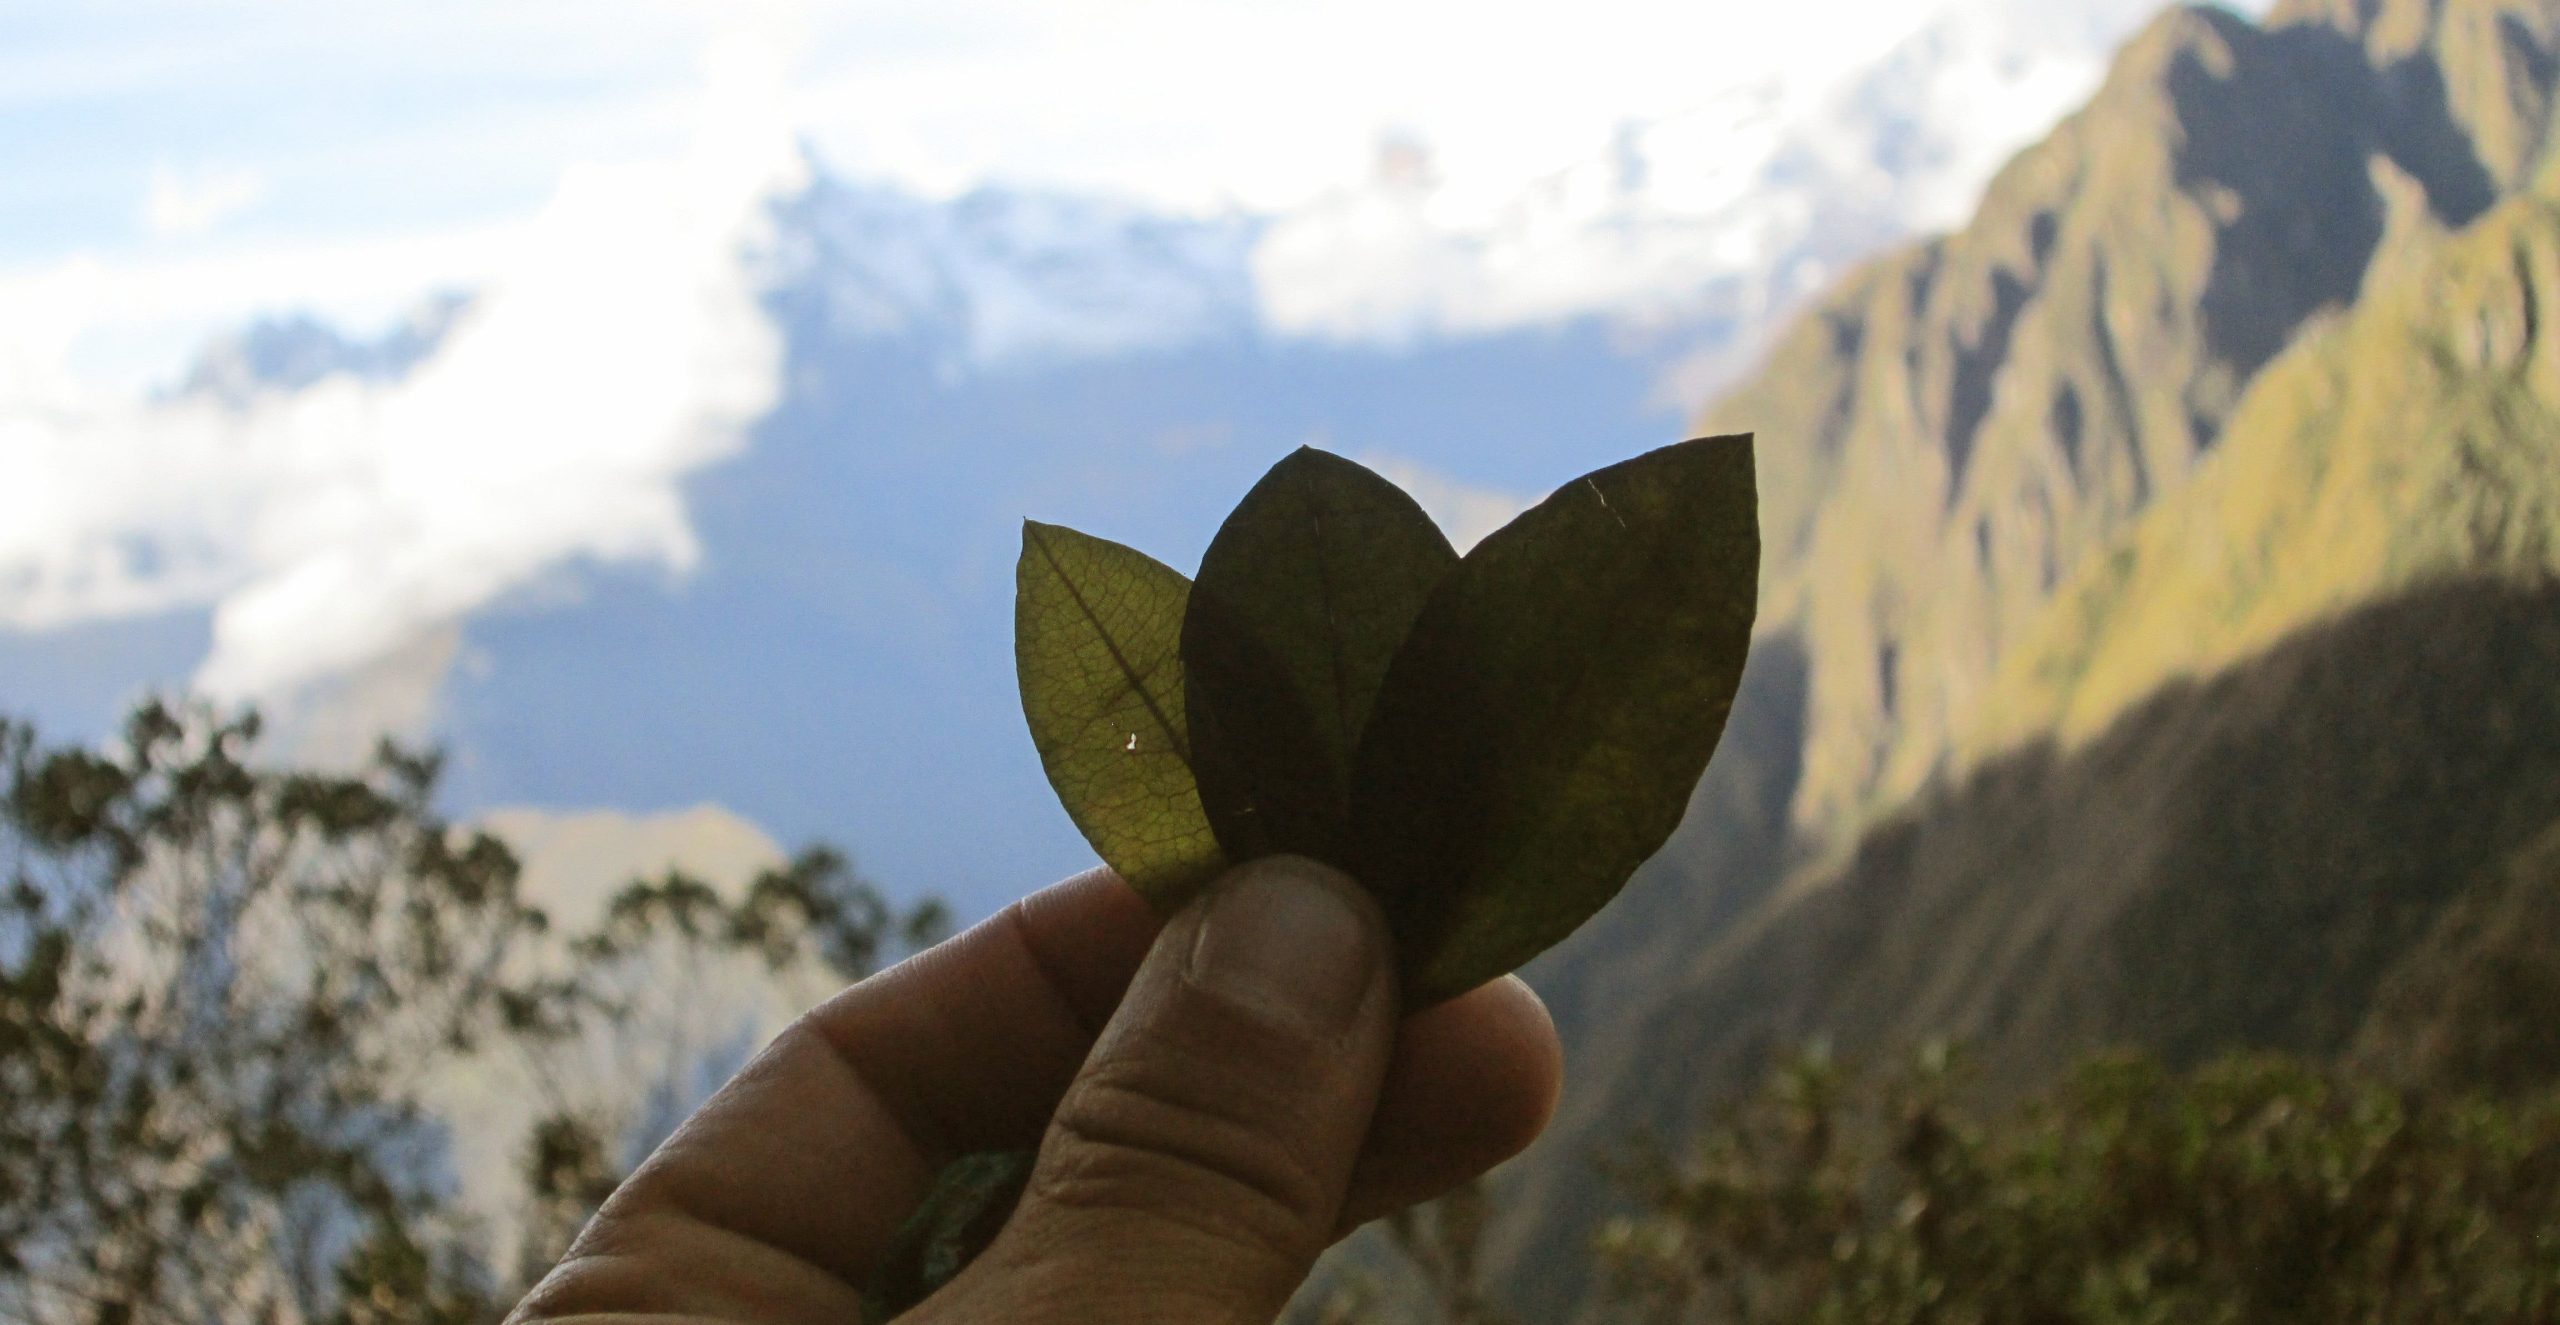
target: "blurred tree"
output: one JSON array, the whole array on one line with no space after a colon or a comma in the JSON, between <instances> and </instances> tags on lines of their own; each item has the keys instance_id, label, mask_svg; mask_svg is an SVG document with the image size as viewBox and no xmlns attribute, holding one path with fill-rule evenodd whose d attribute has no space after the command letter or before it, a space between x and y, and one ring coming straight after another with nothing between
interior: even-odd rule
<instances>
[{"instance_id":1,"label":"blurred tree","mask_svg":"<svg viewBox=\"0 0 2560 1325\"><path fill-rule=\"evenodd\" d=\"M1415 1271L1433 1306L1427 1318L1435 1325L1510 1325L1511 1318L1498 1311L1486 1293L1481 1255L1483 1236L1496 1210L1485 1178L1467 1182L1436 1201L1396 1211L1381 1222L1388 1240Z\"/></svg>"},{"instance_id":2,"label":"blurred tree","mask_svg":"<svg viewBox=\"0 0 2560 1325\"><path fill-rule=\"evenodd\" d=\"M438 760L387 742L364 768L341 774L277 769L254 759L259 722L153 702L139 707L110 752L44 747L28 727L0 721L0 1317L31 1322L461 1322L495 1318L611 1189L661 1117L678 1116L752 1044L750 1020L702 1037L703 986L760 972L770 1006L793 1006L941 933L941 908L892 909L834 853L816 850L755 880L735 899L683 875L631 886L592 935L560 936L520 891L518 862L498 839L445 823L434 810ZM472 1199L455 1138L494 1125L511 1130L504 1179Z\"/></svg>"},{"instance_id":3,"label":"blurred tree","mask_svg":"<svg viewBox=\"0 0 2560 1325\"><path fill-rule=\"evenodd\" d=\"M1513 1325L1515 1318L1497 1309L1487 1284L1481 1254L1484 1234L1498 1211L1488 1180L1479 1176L1438 1199L1392 1213L1364 1230L1359 1238L1336 1249L1332 1262L1319 1270L1284 1319L1292 1325Z\"/></svg>"},{"instance_id":4,"label":"blurred tree","mask_svg":"<svg viewBox=\"0 0 2560 1325\"><path fill-rule=\"evenodd\" d=\"M54 1325L224 1321L458 1325L494 1319L667 1127L790 1013L947 928L939 906L891 907L834 852L814 849L731 891L677 872L625 887L587 933L560 934L522 892L518 863L501 842L437 817L435 758L387 743L365 767L341 774L279 769L256 759L257 721L147 703L107 751L45 747L28 728L0 721L0 1319ZM2294 1059L2249 1057L2178 1075L2140 1057L2101 1057L2028 1104L1990 1116L1964 1107L1962 1058L1939 1048L1880 1080L1808 1053L1676 1153L1656 1148L1614 1166L1639 1206L1602 1240L1618 1318L1660 1322L2370 1322L2560 1321L2560 1096L2502 1078L2497 1098L2402 1088ZM1497 1187L1473 1186L1384 1222L1378 1238L1409 1269L1393 1292L1353 1274L1302 1319L1501 1325L1478 1262ZM474 1167L473 1144L504 1160Z\"/></svg>"}]
</instances>

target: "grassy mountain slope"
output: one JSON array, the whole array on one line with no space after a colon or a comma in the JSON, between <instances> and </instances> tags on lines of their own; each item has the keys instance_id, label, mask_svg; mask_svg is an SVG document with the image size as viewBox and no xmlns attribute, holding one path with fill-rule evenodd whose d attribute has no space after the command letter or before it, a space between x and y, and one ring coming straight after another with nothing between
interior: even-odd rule
<instances>
[{"instance_id":1,"label":"grassy mountain slope","mask_svg":"<svg viewBox=\"0 0 2560 1325\"><path fill-rule=\"evenodd\" d=\"M2002 758L1879 825L1825 884L1774 898L1677 963L1656 963L1645 984L1621 983L1607 1045L1575 1062L1584 1085L1541 1148L1565 1159L1522 1167L1504 1196L1527 1215L1504 1246L1511 1300L1527 1319L1563 1319L1585 1298L1574 1251L1606 1206L1606 1191L1581 1161L1641 1128L1677 1135L1764 1070L1773 1055L1821 1038L1854 1055L1886 1053L1944 1035L1974 1043L1994 1090L2023 1090L2078 1053L2111 1044L2143 1044L2181 1062L2248 1045L2339 1055L2379 1035L2383 1053L2423 1040L2433 1022L2412 1013L2482 965L2481 952L2531 941L2504 903L2469 901L2520 896L2549 913L2546 893L2512 893L2512 877L2548 856L2560 811L2560 588L2474 581L2430 585L2313 628L2208 681L2171 685L2075 751L2044 744ZM2471 1007L2534 1004L2494 984L2467 994ZM2519 1013L2498 1036L2550 1034ZM2386 1003L2404 1030L2367 1031Z\"/></svg>"},{"instance_id":2,"label":"grassy mountain slope","mask_svg":"<svg viewBox=\"0 0 2560 1325\"><path fill-rule=\"evenodd\" d=\"M2560 188L2542 167L2560 0L2345 0L2285 5L2263 29L2218 11L2173 11L2130 46L2095 102L2004 172L1965 231L1871 265L1796 326L1755 379L1709 414L1772 439L1764 484L1774 610L1762 643L1786 650L1745 699L1685 833L1610 915L1541 968L1573 1051L1575 1084L1551 1138L1506 1180L1515 1211L1495 1256L1525 1317L1560 1320L1587 1297L1578 1245L1607 1198L1587 1159L1639 1127L1677 1132L1810 1036L1873 1052L1944 1034L1977 1041L1995 1086L2022 1089L2082 1049L2131 1041L2185 1060L2241 1044L2364 1056L2413 1072L2477 1079L2560 1067L2560 1039L2533 1010L2560 1008L2560 969L2536 948L2560 908L2560 389L2547 327L2560 292Z\"/></svg>"},{"instance_id":3,"label":"grassy mountain slope","mask_svg":"<svg viewBox=\"0 0 2560 1325\"><path fill-rule=\"evenodd\" d=\"M2560 929L2560 824L2512 856L2501 875L2457 898L2377 989L2373 1010L2350 1055L2359 1065L2416 1082L2452 1083L2506 1093L2542 1089L2560 1078L2560 962L2554 962L2550 940Z\"/></svg>"},{"instance_id":4,"label":"grassy mountain slope","mask_svg":"<svg viewBox=\"0 0 2560 1325\"><path fill-rule=\"evenodd\" d=\"M2493 194L2514 191L2525 183L2544 154L2552 122L2554 49L2560 49L2560 13L2549 6L2503 0L2283 0L2270 15L2270 27L2315 23L2349 35L2361 49L2368 64L2383 76L2391 111L2418 134L2439 134L2448 150L2458 138L2479 164L2478 184ZM2486 207L2488 194L2477 194L2454 209L2461 215Z\"/></svg>"},{"instance_id":5,"label":"grassy mountain slope","mask_svg":"<svg viewBox=\"0 0 2560 1325\"><path fill-rule=\"evenodd\" d=\"M2127 541L2083 569L2004 666L1997 704L1968 743L1982 753L2049 730L2082 739L2167 680L2227 664L2330 612L2431 577L2479 570L2526 577L2560 572L2560 353L2550 321L2560 306L2560 178L2547 178L2458 235L2409 243L2351 315L2325 324L2263 374L2233 418L2224 448L2189 487L2146 514Z\"/></svg>"},{"instance_id":6,"label":"grassy mountain slope","mask_svg":"<svg viewBox=\"0 0 2560 1325\"><path fill-rule=\"evenodd\" d=\"M1802 633L1811 664L1805 770L1794 808L1798 824L1833 835L1922 787L1987 705L2002 667L2054 594L2162 495L2178 491L2220 439L2249 382L2307 326L2356 299L2373 262L2412 235L2473 221L2540 144L2519 126L2549 98L2560 6L2549 0L2448 0L2378 12L2296 6L2260 27L2219 9L2173 9L2129 44L2094 101L1999 175L1966 229L1883 260L1856 275L1790 330L1755 377L1708 411L1701 427L1749 426L1773 442L1765 465L1773 621ZM2493 65L2501 76L2493 97L2465 72Z\"/></svg>"},{"instance_id":7,"label":"grassy mountain slope","mask_svg":"<svg viewBox=\"0 0 2560 1325\"><path fill-rule=\"evenodd\" d=\"M1806 658L1791 636L1773 634L1756 641L1717 752L1673 841L1633 877L1624 891L1586 927L1530 968L1528 977L1551 1007L1561 1031L1606 1056L1618 1046L1610 1034L1616 1011L1632 993L1653 986L1686 957L1700 934L1720 930L1763 903L1785 878L1793 861L1785 813L1800 773ZM1604 1075L1637 1069L1637 1063L1593 1063L1590 1068Z\"/></svg>"}]
</instances>

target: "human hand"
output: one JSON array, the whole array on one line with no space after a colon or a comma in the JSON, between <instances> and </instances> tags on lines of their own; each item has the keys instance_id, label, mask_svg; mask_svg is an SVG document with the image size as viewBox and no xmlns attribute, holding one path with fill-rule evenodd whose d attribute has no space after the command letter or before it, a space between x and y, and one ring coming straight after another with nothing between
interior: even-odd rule
<instances>
[{"instance_id":1,"label":"human hand","mask_svg":"<svg viewBox=\"0 0 2560 1325\"><path fill-rule=\"evenodd\" d=\"M1040 1148L1030 1186L1006 1230L968 1270L902 1320L928 1325L980 1322L1251 1323L1274 1321L1323 1248L1364 1221L1444 1192L1524 1148L1554 1109L1561 1051L1537 996L1509 977L1400 1022L1384 924L1373 902L1338 873L1308 861L1270 857L1235 870L1163 925L1117 878L1098 870L1034 895L967 933L842 993L795 1023L670 1137L623 1185L510 1321L671 1321L841 1325L861 1319L861 1289L885 1245L949 1160L967 1152Z\"/></svg>"}]
</instances>

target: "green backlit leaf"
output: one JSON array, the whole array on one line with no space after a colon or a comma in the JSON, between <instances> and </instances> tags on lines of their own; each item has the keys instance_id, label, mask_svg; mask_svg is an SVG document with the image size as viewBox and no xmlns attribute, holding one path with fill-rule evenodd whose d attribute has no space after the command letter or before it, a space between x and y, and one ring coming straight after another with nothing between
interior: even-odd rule
<instances>
[{"instance_id":1,"label":"green backlit leaf","mask_svg":"<svg viewBox=\"0 0 2560 1325\"><path fill-rule=\"evenodd\" d=\"M1227 855L1238 860L1285 851L1331 860L1342 859L1353 759L1379 688L1424 601L1459 559L1427 514L1398 487L1352 461L1303 447L1276 465L1231 513L1204 555L1184 621L1181 641L1196 775L1206 812Z\"/></svg>"},{"instance_id":2,"label":"green backlit leaf","mask_svg":"<svg viewBox=\"0 0 2560 1325\"><path fill-rule=\"evenodd\" d=\"M1162 909L1175 906L1230 861L1289 850L1339 865L1378 896L1395 929L1409 1006L1427 1006L1513 969L1561 939L1608 902L1674 830L1720 737L1747 654L1756 605L1759 539L1751 438L1692 440L1583 476L1458 560L1418 507L1381 478L1340 458L1302 449L1273 469L1227 520L1204 560L1200 585L1129 549L1051 526L1028 524L1020 576L1018 643L1025 708L1054 786L1098 852Z\"/></svg>"},{"instance_id":3,"label":"green backlit leaf","mask_svg":"<svg viewBox=\"0 0 2560 1325\"><path fill-rule=\"evenodd\" d=\"M1024 712L1044 766L1068 813L1103 860L1160 909L1170 910L1225 866L1194 783L1179 640L1190 585L1180 574L1132 549L1054 525L1026 522L1017 575L1016 628L1017 667Z\"/></svg>"},{"instance_id":4,"label":"green backlit leaf","mask_svg":"<svg viewBox=\"0 0 2560 1325\"><path fill-rule=\"evenodd\" d=\"M1351 873L1379 896L1396 928L1411 1006L1435 1002L1513 969L1562 938L1607 903L1675 828L1720 736L1747 652L1756 606L1759 548L1753 457L1747 436L1686 441L1575 480L1475 548L1432 594L1388 673L1362 744L1353 780Z\"/></svg>"}]
</instances>

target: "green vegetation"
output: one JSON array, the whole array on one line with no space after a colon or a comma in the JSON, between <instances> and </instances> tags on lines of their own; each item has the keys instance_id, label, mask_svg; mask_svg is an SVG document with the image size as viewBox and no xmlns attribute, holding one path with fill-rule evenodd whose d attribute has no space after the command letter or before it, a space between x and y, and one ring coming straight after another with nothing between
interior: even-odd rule
<instances>
[{"instance_id":1,"label":"green vegetation","mask_svg":"<svg viewBox=\"0 0 2560 1325\"><path fill-rule=\"evenodd\" d=\"M1028 521L1017 571L1016 652L1025 716L1051 782L1080 831L1122 878L1160 907L1169 907L1217 874L1225 865L1192 774L1191 734L1178 644L1191 586L1179 573L1132 549L1063 528Z\"/></svg>"},{"instance_id":2,"label":"green vegetation","mask_svg":"<svg viewBox=\"0 0 2560 1325\"><path fill-rule=\"evenodd\" d=\"M1220 530L1196 584L1132 550L1049 525L1026 528L1017 616L1025 715L1060 799L1104 858L1167 909L1231 861L1288 849L1339 862L1382 895L1421 1001L1511 968L1601 912L1538 972L1575 1047L1576 1089L1540 1152L1489 1183L1388 1223L1372 1263L1308 1305L1313 1321L1526 1320L2078 1322L2560 1320L2560 961L2560 354L2560 163L2550 158L2560 14L2553 0L2285 0L2263 25L2214 8L2172 10L2127 47L2097 98L1999 175L1970 225L1858 271L1775 344L1762 371L1708 413L1787 439L1783 449L1695 442L1590 475L1459 560L1406 496L1354 464L1308 451L1281 463ZM113 754L48 749L0 725L0 1313L39 1322L486 1320L547 1260L690 1093L734 1063L738 1029L687 1023L706 991L756 980L834 982L931 933L818 853L733 895L678 877L628 889L593 934L560 935L522 895L504 846L434 818L434 761L397 749L347 776L260 767L254 725L148 708ZM961 1168L917 1221L884 1303L948 1277L1001 1215L1018 1156ZM1906 1059L1954 1036L1973 1048L1879 1083L1803 1060L1748 1097L1786 1047L1817 1039L1870 1062ZM1685 1138L1618 1170L1634 1211L1589 1253L1605 1183L1584 1161L1637 1128ZM452 1122L456 1079L528 1102L522 1115ZM1770 550L1753 674L1738 677L1755 605L1755 486ZM494 1135L511 1162L494 1182L461 1152ZM1602 912L1686 808L1689 827Z\"/></svg>"},{"instance_id":3,"label":"green vegetation","mask_svg":"<svg viewBox=\"0 0 2560 1325\"><path fill-rule=\"evenodd\" d=\"M0 722L0 1316L37 1325L157 1325L222 1320L469 1322L495 1319L691 1099L733 1066L740 1026L703 1024L712 996L771 981L788 1005L940 933L939 908L891 909L832 853L814 850L729 895L681 875L635 884L614 900L595 933L561 935L519 889L517 863L503 843L436 816L437 761L387 744L366 767L343 774L276 768L258 759L259 723L146 704L107 753L44 746L26 726ZM466 1143L493 1145L497 1172L471 1172Z\"/></svg>"},{"instance_id":4,"label":"green vegetation","mask_svg":"<svg viewBox=\"0 0 2560 1325\"><path fill-rule=\"evenodd\" d=\"M1686 828L1600 923L1536 972L1575 1051L1577 1084L1545 1149L1510 1173L1486 1255L1507 1296L1531 1319L1566 1318L1589 1299L1580 1253L1597 1187L1575 1159L1631 1123L1673 1132L1761 1076L1777 1048L1826 1035L1857 1055L1896 1055L1935 1035L1976 1044L1987 1090L2014 1099L2093 1047L2131 1043L2178 1067L2259 1047L2359 1065L2394 1081L2552 1080L2549 834L2560 820L2552 585L2560 567L2560 383L2547 325L2560 290L2560 167L2549 151L2560 67L2560 7L2549 0L2288 0L2258 24L2218 9L2174 9L2126 46L2093 101L1999 174L1965 227L1854 272L1774 343L1762 368L1699 421L1747 420L1788 444L1762 453L1770 577L1758 657L1801 656L1804 671L1748 687Z\"/></svg>"},{"instance_id":5,"label":"green vegetation","mask_svg":"<svg viewBox=\"0 0 2560 1325\"><path fill-rule=\"evenodd\" d=\"M1219 835L1239 858L1283 851L1339 862L1348 856L1356 764L1387 674L1434 590L1461 560L1425 511L1397 486L1351 461L1303 447L1272 468L1228 516L1203 556L1193 604L1183 623L1182 652L1195 726L1213 734L1199 742L1197 771Z\"/></svg>"},{"instance_id":6,"label":"green vegetation","mask_svg":"<svg viewBox=\"0 0 2560 1325\"><path fill-rule=\"evenodd\" d=\"M13 1320L74 1322L281 1318L347 1322L489 1322L553 1256L664 1122L644 1107L656 1083L577 1080L578 1065L685 1032L640 993L690 965L847 979L939 929L931 909L897 912L820 851L728 895L681 876L633 885L591 934L556 935L517 889L505 847L434 817L435 761L393 748L346 776L270 768L255 760L256 726L148 706L111 753L45 747L19 725L0 731L0 859L10 871L0 927L0 1294ZM2380 797L2431 784L2442 794L2373 832L2424 837L2461 882L2476 857L2495 880L2454 890L2429 923L2384 905L2355 920L2425 935L2374 977L2368 1018L2304 1047L2348 1056L2352 1072L2263 1054L2181 1071L2133 1054L2090 1061L2058 1087L2016 1088L2015 1046L1970 1065L1924 1047L1910 1072L1868 1083L1819 1058L1784 1065L1767 1089L1613 1168L1633 1206L1592 1251L1615 1319L1673 1321L2517 1321L2560 1318L2560 1092L2560 975L2542 943L2560 896L2560 778L2518 761L2560 732L2560 714L2457 666L2439 683L2477 717L2420 707L2413 721L2485 762L2475 787L2418 764ZM1487 1234L1519 1192L1493 1182L1386 1221L1381 1240L1415 1287L1400 1295L1354 1275L1305 1309L1311 1322L1482 1325L1545 1318L1500 1287ZM2360 658L2393 633L2499 618L2538 635L2478 633L2480 662L2560 656L2560 603L2485 587L2386 612L2337 646ZM540 1107L509 1129L512 1165L495 1192L466 1193L453 1167L455 1118L436 1081L520 1069ZM2307 688L2305 714L2336 702L2300 669L2191 699L2189 713L2227 715ZM2279 960L2266 983L2332 1007L2356 1000ZM1002 1200L928 1208L918 1230L979 1219ZM2542 833L2447 836L2459 818L2518 825L2541 813ZM2272 730L2262 719L2195 755L2213 765ZM2500 781L2543 787L2543 800L2504 809L2479 790ZM2310 914L2259 910L2233 922L2299 929ZM2106 792L2076 773L2049 792L2066 799ZM1730 1060L1674 1047L1673 1061L1705 1071ZM2197 794L2230 798L2250 775L2238 769ZM2253 878L2240 891L2281 902L2286 892ZM981 1175L999 1188L1020 1176L1008 1163ZM2170 946L2238 947L2200 932ZM2333 927L2301 950L2339 946Z\"/></svg>"},{"instance_id":7,"label":"green vegetation","mask_svg":"<svg viewBox=\"0 0 2560 1325\"><path fill-rule=\"evenodd\" d=\"M1498 1192L1521 1223L1497 1228L1488 1257L1506 1297L1528 1319L1564 1319L1589 1295L1580 1250L1600 1189L1576 1159L1638 1126L1673 1135L1765 1073L1772 1053L1820 1036L1860 1059L1892 1058L1942 1036L1974 1045L1981 1088L2004 1100L2039 1089L2074 1058L2106 1046L2136 1046L2181 1069L2233 1051L2276 1050L2318 1061L2351 1060L2386 1079L2483 1085L2560 1080L2548 921L2560 892L2549 842L2560 821L2560 593L2488 580L2426 586L2310 628L2207 681L2169 686L2078 747L2039 745L1996 760L1884 821L1842 862L1815 866L1702 938L1669 886L1641 885L1629 906L1652 930L1616 934L1617 948L1583 955L1580 1002L1558 1006L1575 1023L1577 1087L1540 1150Z\"/></svg>"},{"instance_id":8,"label":"green vegetation","mask_svg":"<svg viewBox=\"0 0 2560 1325\"><path fill-rule=\"evenodd\" d=\"M1577 479L1460 558L1411 497L1359 464L1306 448L1279 462L1230 514L1206 553L1197 585L1140 552L1069 530L1028 522L1017 574L1017 657L1024 712L1054 788L1098 854L1161 910L1174 908L1225 865L1285 850L1335 863L1378 897L1396 936L1409 1007L1428 1006L1500 976L1552 946L1604 907L1676 828L1724 729L1750 645L1759 570L1758 499L1749 437L1684 441ZM979 1154L949 1164L867 1299L882 1320L921 1300L990 1243L1019 1192L1026 1157Z\"/></svg>"},{"instance_id":9,"label":"green vegetation","mask_svg":"<svg viewBox=\"0 0 2560 1325\"><path fill-rule=\"evenodd\" d=\"M2171 679L2222 668L2335 611L2444 575L2489 574L2530 582L2560 573L2560 358L2554 357L2547 317L2560 303L2560 178L2508 201L2465 232L2413 242L2375 275L2354 312L2317 329L2261 375L2234 417L2221 450L2190 485L2145 514L2113 555L2063 588L2055 611L2026 636L2001 673L2001 702L1968 746L1978 758L2041 731L2080 741Z\"/></svg>"},{"instance_id":10,"label":"green vegetation","mask_svg":"<svg viewBox=\"0 0 2560 1325\"><path fill-rule=\"evenodd\" d=\"M2278 1056L2239 1057L2178 1074L2136 1054L2096 1057L2025 1105L1988 1113L1959 1103L1962 1073L1937 1049L1889 1080L1864 1079L1817 1055L1790 1062L1762 1090L1676 1152L1653 1151L1622 1166L1640 1212L1611 1226L1601 1241L1623 1320L1653 1322L2112 1325L2176 1321L2277 1325L2514 1323L2560 1318L2560 1092L2513 1100L2405 1091Z\"/></svg>"},{"instance_id":11,"label":"green vegetation","mask_svg":"<svg viewBox=\"0 0 2560 1325\"><path fill-rule=\"evenodd\" d=\"M1018 660L1025 713L1061 800L1100 854L1160 907L1171 908L1219 864L1290 849L1333 862L1377 895L1397 936L1409 1004L1424 1007L1498 977L1554 944L1603 907L1673 831L1720 737L1749 646L1758 571L1757 503L1749 438L1727 437L1680 443L1578 478L1458 559L1415 504L1387 481L1351 462L1305 450L1277 465L1227 520L1209 551L1198 587L1139 553L1068 531L1028 525L1020 572Z\"/></svg>"},{"instance_id":12,"label":"green vegetation","mask_svg":"<svg viewBox=\"0 0 2560 1325\"><path fill-rule=\"evenodd\" d=\"M862 1294L863 1325L884 1325L949 1283L1000 1234L1025 1192L1036 1162L1036 1151L992 1151L963 1156L946 1167L917 1210L906 1219L881 1254L881 1264Z\"/></svg>"}]
</instances>

